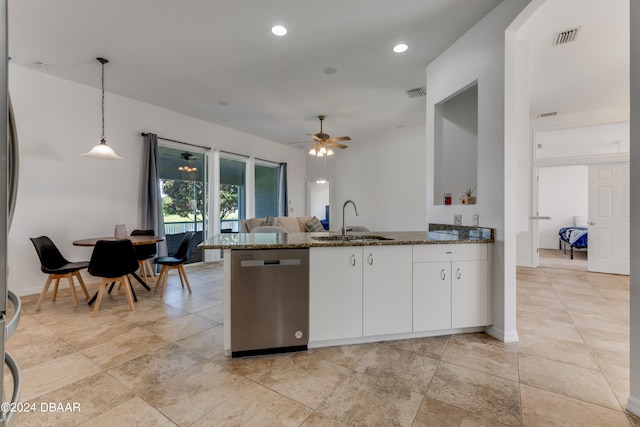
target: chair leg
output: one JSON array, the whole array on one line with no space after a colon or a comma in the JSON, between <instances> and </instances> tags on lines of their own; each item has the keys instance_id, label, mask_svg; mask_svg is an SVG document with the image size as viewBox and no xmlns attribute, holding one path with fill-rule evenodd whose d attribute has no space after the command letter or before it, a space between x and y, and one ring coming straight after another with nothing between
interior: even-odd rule
<instances>
[{"instance_id":1,"label":"chair leg","mask_svg":"<svg viewBox=\"0 0 640 427\"><path fill-rule=\"evenodd\" d=\"M84 293L85 299L89 299L90 297L84 282L80 273L78 272L80 271L75 271L73 274L76 276Z\"/></svg>"},{"instance_id":2,"label":"chair leg","mask_svg":"<svg viewBox=\"0 0 640 427\"><path fill-rule=\"evenodd\" d=\"M39 311L44 298L54 277L54 275L49 274L45 282L45 284L38 300L36 307L36 311Z\"/></svg>"},{"instance_id":3,"label":"chair leg","mask_svg":"<svg viewBox=\"0 0 640 427\"><path fill-rule=\"evenodd\" d=\"M78 308L78 302L74 283L73 278L73 273L69 273L64 276L68 279L68 280L74 306L76 308Z\"/></svg>"},{"instance_id":4,"label":"chair leg","mask_svg":"<svg viewBox=\"0 0 640 427\"><path fill-rule=\"evenodd\" d=\"M125 292L128 302L129 307L131 311L135 311L135 308L133 298L132 290L130 282L128 278L128 276L123 276L121 279Z\"/></svg>"},{"instance_id":5,"label":"chair leg","mask_svg":"<svg viewBox=\"0 0 640 427\"><path fill-rule=\"evenodd\" d=\"M97 298L96 298L92 312L92 317L95 317L97 315L101 301L104 295L106 287L112 279L102 278L98 292Z\"/></svg>"},{"instance_id":6,"label":"chair leg","mask_svg":"<svg viewBox=\"0 0 640 427\"><path fill-rule=\"evenodd\" d=\"M149 259L147 259L143 261L143 265L145 270L145 282L149 276L150 276L153 281L157 280L156 279L155 273L152 265ZM146 271L150 272L148 277Z\"/></svg>"},{"instance_id":7,"label":"chair leg","mask_svg":"<svg viewBox=\"0 0 640 427\"><path fill-rule=\"evenodd\" d=\"M164 291L164 287L166 283L168 272L169 267L165 265L163 265L157 279L155 287L154 286L154 291L158 291L157 290L160 285L162 291L161 295L163 295Z\"/></svg>"},{"instance_id":8,"label":"chair leg","mask_svg":"<svg viewBox=\"0 0 640 427\"><path fill-rule=\"evenodd\" d=\"M54 302L56 301L59 285L60 279L60 275L55 275L55 278L56 280L54 284L53 295L52 301Z\"/></svg>"},{"instance_id":9,"label":"chair leg","mask_svg":"<svg viewBox=\"0 0 640 427\"><path fill-rule=\"evenodd\" d=\"M181 282L183 277L185 282L187 287L190 294L192 293L192 290L189 283L186 273L182 264L178 265L178 271L181 276Z\"/></svg>"}]
</instances>

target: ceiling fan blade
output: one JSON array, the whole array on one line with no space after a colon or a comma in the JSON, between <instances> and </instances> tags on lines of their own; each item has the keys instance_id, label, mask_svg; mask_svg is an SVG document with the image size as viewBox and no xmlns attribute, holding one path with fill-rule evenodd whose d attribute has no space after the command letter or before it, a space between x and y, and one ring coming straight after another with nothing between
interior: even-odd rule
<instances>
[{"instance_id":1,"label":"ceiling fan blade","mask_svg":"<svg viewBox=\"0 0 640 427\"><path fill-rule=\"evenodd\" d=\"M323 142L323 140L315 135L313 134L307 134L310 136L315 140L313 141L319 142Z\"/></svg>"},{"instance_id":2,"label":"ceiling fan blade","mask_svg":"<svg viewBox=\"0 0 640 427\"><path fill-rule=\"evenodd\" d=\"M332 147L343 149L347 148L349 146L345 145L330 141L327 141L326 144Z\"/></svg>"},{"instance_id":3,"label":"ceiling fan blade","mask_svg":"<svg viewBox=\"0 0 640 427\"><path fill-rule=\"evenodd\" d=\"M311 144L316 142L314 141L297 141L293 142L289 142L288 144Z\"/></svg>"},{"instance_id":4,"label":"ceiling fan blade","mask_svg":"<svg viewBox=\"0 0 640 427\"><path fill-rule=\"evenodd\" d=\"M348 141L352 139L348 136L343 136L341 137L335 137L328 139L328 142L332 142L334 143L340 141Z\"/></svg>"}]
</instances>

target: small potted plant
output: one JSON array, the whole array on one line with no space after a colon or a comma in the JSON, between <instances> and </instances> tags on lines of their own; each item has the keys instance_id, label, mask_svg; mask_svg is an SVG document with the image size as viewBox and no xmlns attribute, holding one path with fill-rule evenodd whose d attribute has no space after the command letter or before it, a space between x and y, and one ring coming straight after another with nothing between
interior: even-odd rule
<instances>
[{"instance_id":1,"label":"small potted plant","mask_svg":"<svg viewBox=\"0 0 640 427\"><path fill-rule=\"evenodd\" d=\"M467 187L464 192L463 190L463 195L460 199L463 205L464 204L476 204L476 198L473 194L475 190L475 187L471 188L472 187Z\"/></svg>"}]
</instances>

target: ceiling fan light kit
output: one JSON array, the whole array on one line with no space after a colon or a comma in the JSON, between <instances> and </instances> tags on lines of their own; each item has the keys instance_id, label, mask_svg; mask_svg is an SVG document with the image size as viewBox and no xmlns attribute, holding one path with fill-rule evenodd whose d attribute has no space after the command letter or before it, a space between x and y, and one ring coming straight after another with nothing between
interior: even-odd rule
<instances>
[{"instance_id":1,"label":"ceiling fan light kit","mask_svg":"<svg viewBox=\"0 0 640 427\"><path fill-rule=\"evenodd\" d=\"M333 148L345 149L349 146L343 144L339 144L338 141L347 141L352 139L348 136L337 137L331 138L329 134L324 133L322 128L325 115L319 115L318 117L320 121L320 132L315 134L309 134L313 139L315 143L309 151L308 154L319 157L330 156L334 154Z\"/></svg>"}]
</instances>

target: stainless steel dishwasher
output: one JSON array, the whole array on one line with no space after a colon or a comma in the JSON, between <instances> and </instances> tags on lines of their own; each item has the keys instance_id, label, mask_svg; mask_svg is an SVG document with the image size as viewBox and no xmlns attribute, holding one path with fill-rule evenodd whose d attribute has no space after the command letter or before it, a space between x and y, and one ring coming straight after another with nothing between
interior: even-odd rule
<instances>
[{"instance_id":1,"label":"stainless steel dishwasher","mask_svg":"<svg viewBox=\"0 0 640 427\"><path fill-rule=\"evenodd\" d=\"M309 316L309 260L308 249L266 249L264 250L233 250L231 257L232 262L231 279L231 347L232 357L293 351L306 350L308 342Z\"/></svg>"}]
</instances>

